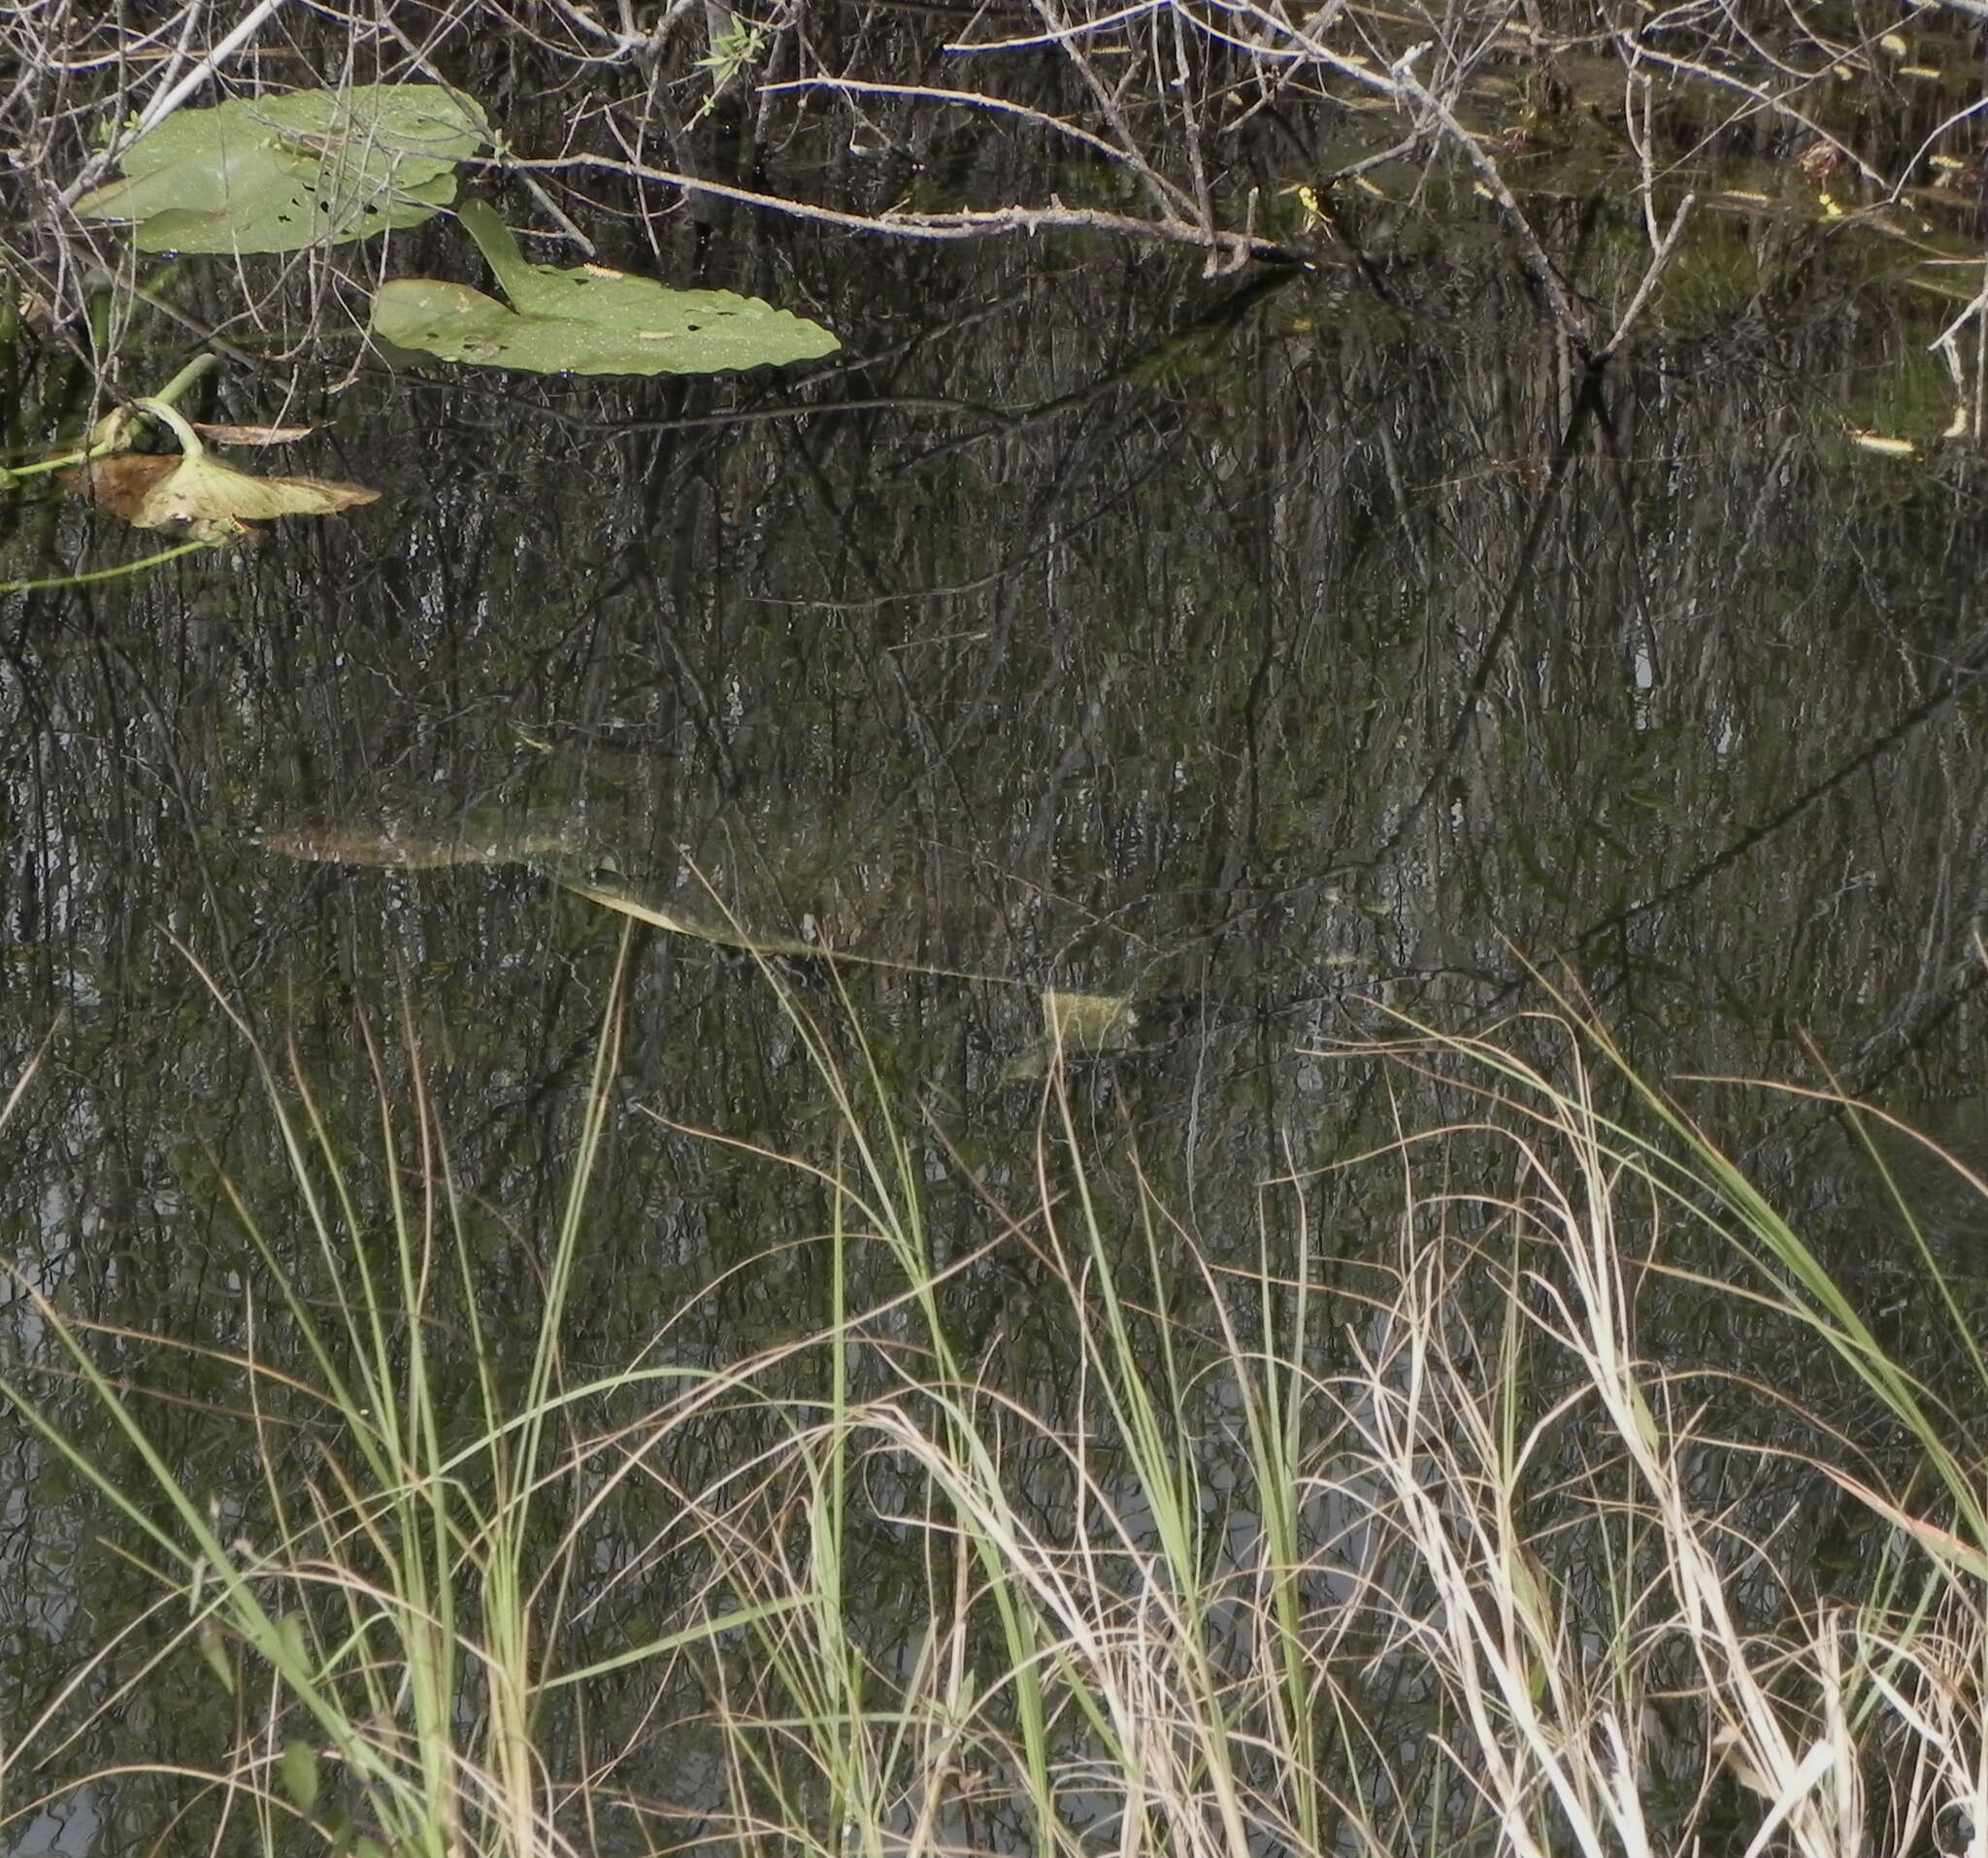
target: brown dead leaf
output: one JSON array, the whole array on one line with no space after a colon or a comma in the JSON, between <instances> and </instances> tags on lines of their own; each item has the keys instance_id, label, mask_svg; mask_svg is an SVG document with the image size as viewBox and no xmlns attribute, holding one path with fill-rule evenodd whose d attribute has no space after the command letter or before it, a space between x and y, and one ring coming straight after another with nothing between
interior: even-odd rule
<instances>
[{"instance_id":1,"label":"brown dead leaf","mask_svg":"<svg viewBox=\"0 0 1988 1858\"><path fill-rule=\"evenodd\" d=\"M330 514L376 500L381 492L367 486L305 477L253 477L204 455L119 453L97 459L80 471L64 474L65 482L133 526L158 531L181 531L200 539L218 541L242 534L244 523L295 514Z\"/></svg>"},{"instance_id":2,"label":"brown dead leaf","mask_svg":"<svg viewBox=\"0 0 1988 1858\"><path fill-rule=\"evenodd\" d=\"M92 461L83 467L58 472L56 481L65 488L82 495L114 514L133 522L149 491L182 462L177 455L120 452Z\"/></svg>"},{"instance_id":3,"label":"brown dead leaf","mask_svg":"<svg viewBox=\"0 0 1988 1858\"><path fill-rule=\"evenodd\" d=\"M316 428L309 426L284 426L217 424L193 421L194 431L217 444L257 447L277 446L295 442L312 434Z\"/></svg>"}]
</instances>

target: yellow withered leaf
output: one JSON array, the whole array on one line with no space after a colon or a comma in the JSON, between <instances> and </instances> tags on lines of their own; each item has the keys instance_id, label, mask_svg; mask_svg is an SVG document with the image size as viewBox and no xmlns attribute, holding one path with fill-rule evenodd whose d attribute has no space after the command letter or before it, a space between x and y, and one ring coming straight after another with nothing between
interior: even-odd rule
<instances>
[{"instance_id":1,"label":"yellow withered leaf","mask_svg":"<svg viewBox=\"0 0 1988 1858\"><path fill-rule=\"evenodd\" d=\"M330 514L376 500L381 493L372 487L306 477L252 477L205 454L169 455L119 453L98 459L64 479L101 507L134 526L156 531L181 531L210 541L243 533L244 523L296 514Z\"/></svg>"}]
</instances>

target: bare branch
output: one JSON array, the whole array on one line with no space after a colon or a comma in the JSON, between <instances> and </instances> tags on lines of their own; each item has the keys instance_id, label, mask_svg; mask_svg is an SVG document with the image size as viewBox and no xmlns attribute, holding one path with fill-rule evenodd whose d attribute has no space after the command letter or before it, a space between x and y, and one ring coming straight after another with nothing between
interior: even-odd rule
<instances>
[{"instance_id":1,"label":"bare branch","mask_svg":"<svg viewBox=\"0 0 1988 1858\"><path fill-rule=\"evenodd\" d=\"M1428 48L1423 46L1412 49L1396 61L1390 74L1403 93L1415 101L1430 119L1441 126L1465 156L1503 212L1518 245L1523 261L1545 299L1556 325L1573 340L1585 346L1592 336L1586 314L1574 303L1520 206L1481 143L1461 124L1447 105L1429 91L1414 76L1413 63Z\"/></svg>"},{"instance_id":2,"label":"bare branch","mask_svg":"<svg viewBox=\"0 0 1988 1858\"><path fill-rule=\"evenodd\" d=\"M790 80L759 85L756 92L762 96L800 90L825 90L857 95L895 95L916 100L965 105L1035 123L1078 142L1113 159L1122 158L1123 150L1115 144L1044 111L985 93L924 85L864 81L823 76Z\"/></svg>"},{"instance_id":3,"label":"bare branch","mask_svg":"<svg viewBox=\"0 0 1988 1858\"><path fill-rule=\"evenodd\" d=\"M640 182L670 186L803 220L911 240L950 242L1058 231L1100 232L1209 251L1234 259L1308 264L1312 261L1279 245L1174 217L1148 218L1093 209L1066 207L1058 200L1045 207L1015 207L933 214L896 213L866 215L837 210L655 168L636 161L589 154L484 164L508 172L567 172L577 169L610 173Z\"/></svg>"}]
</instances>

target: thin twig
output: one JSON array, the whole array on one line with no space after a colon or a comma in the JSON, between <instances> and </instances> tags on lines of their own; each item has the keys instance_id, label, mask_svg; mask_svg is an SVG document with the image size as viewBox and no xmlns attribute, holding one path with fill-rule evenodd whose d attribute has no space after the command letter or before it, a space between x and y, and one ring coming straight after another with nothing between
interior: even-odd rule
<instances>
[{"instance_id":1,"label":"thin twig","mask_svg":"<svg viewBox=\"0 0 1988 1858\"><path fill-rule=\"evenodd\" d=\"M1026 50L1063 44L1073 39L1094 35L1110 27L1144 17L1161 9L1165 0L1136 0L1134 4L1092 19L1016 38L988 42L952 42L941 48L949 54Z\"/></svg>"},{"instance_id":2,"label":"thin twig","mask_svg":"<svg viewBox=\"0 0 1988 1858\"><path fill-rule=\"evenodd\" d=\"M1627 33L1622 37L1625 55L1640 58L1745 95L1761 107L1794 121L1851 163L1865 179L1888 192L1890 184L1883 175L1849 147L1785 100L1757 85L1701 62L1669 54L1653 48L1644 37Z\"/></svg>"},{"instance_id":3,"label":"thin twig","mask_svg":"<svg viewBox=\"0 0 1988 1858\"><path fill-rule=\"evenodd\" d=\"M1287 249L1247 235L1200 226L1179 218L1145 218L1095 209L1066 207L1057 201L1046 207L1013 207L931 214L896 212L876 216L841 211L651 167L635 161L592 154L526 160L514 158L485 164L506 172L556 172L581 168L705 195L804 220L911 240L948 242L1060 231L1101 232L1283 264L1309 262Z\"/></svg>"},{"instance_id":4,"label":"thin twig","mask_svg":"<svg viewBox=\"0 0 1988 1858\"><path fill-rule=\"evenodd\" d=\"M1572 340L1585 347L1592 334L1586 314L1575 305L1502 174L1477 138L1465 129L1447 104L1428 90L1413 74L1413 63L1428 48L1427 44L1411 49L1396 60L1389 73L1402 91L1421 108L1456 144L1503 212L1520 249L1521 258L1544 296L1556 325Z\"/></svg>"},{"instance_id":5,"label":"thin twig","mask_svg":"<svg viewBox=\"0 0 1988 1858\"><path fill-rule=\"evenodd\" d=\"M66 208L88 189L127 147L169 117L189 96L213 79L221 64L285 4L287 0L258 0L248 13L201 58L195 67L169 87L154 92L141 113L129 136L116 137L100 154L85 162L71 184L57 197Z\"/></svg>"},{"instance_id":6,"label":"thin twig","mask_svg":"<svg viewBox=\"0 0 1988 1858\"><path fill-rule=\"evenodd\" d=\"M1653 255L1632 299L1608 340L1596 353L1596 360L1604 360L1614 354L1623 344L1641 313L1674 251L1687 220L1696 204L1697 196L1688 192L1680 202L1673 220L1653 251Z\"/></svg>"},{"instance_id":7,"label":"thin twig","mask_svg":"<svg viewBox=\"0 0 1988 1858\"><path fill-rule=\"evenodd\" d=\"M1062 49L1106 118L1119 136L1120 157L1137 173L1162 214L1183 218L1190 213L1200 216L1200 203L1159 172L1142 151L1116 93L1103 82L1078 42L1083 35L1069 28L1061 14L1057 0L1034 0L1040 15L1059 33ZM1202 224L1212 232L1211 221L1203 217Z\"/></svg>"},{"instance_id":8,"label":"thin twig","mask_svg":"<svg viewBox=\"0 0 1988 1858\"><path fill-rule=\"evenodd\" d=\"M897 95L929 102L959 104L1015 117L1046 127L1114 159L1123 155L1116 144L1044 111L985 93L934 86L862 81L823 76L790 80L757 86L759 96L798 90L827 90L863 95Z\"/></svg>"}]
</instances>

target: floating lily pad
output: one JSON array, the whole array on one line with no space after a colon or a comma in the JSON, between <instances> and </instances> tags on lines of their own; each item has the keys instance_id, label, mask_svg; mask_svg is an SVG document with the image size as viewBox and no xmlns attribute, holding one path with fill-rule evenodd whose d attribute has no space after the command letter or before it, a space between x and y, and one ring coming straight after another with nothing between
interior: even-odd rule
<instances>
[{"instance_id":1,"label":"floating lily pad","mask_svg":"<svg viewBox=\"0 0 1988 1858\"><path fill-rule=\"evenodd\" d=\"M232 101L211 109L182 110L133 144L119 158L124 178L85 194L75 207L83 218L136 220L135 242L143 250L204 253L295 250L311 245L348 242L387 228L418 226L454 199L454 164L490 140L487 122L476 102L440 86L384 84Z\"/></svg>"},{"instance_id":2,"label":"floating lily pad","mask_svg":"<svg viewBox=\"0 0 1988 1858\"><path fill-rule=\"evenodd\" d=\"M654 282L593 266L560 269L528 263L497 213L481 202L466 202L457 214L496 275L511 307L468 286L431 280L393 280L375 292L372 331L388 344L451 361L547 374L632 375L703 374L790 363L833 353L841 343L824 327L761 301L722 291L669 289Z\"/></svg>"}]
</instances>

